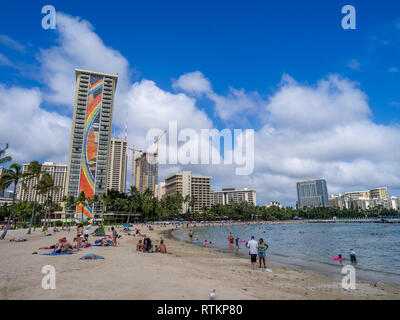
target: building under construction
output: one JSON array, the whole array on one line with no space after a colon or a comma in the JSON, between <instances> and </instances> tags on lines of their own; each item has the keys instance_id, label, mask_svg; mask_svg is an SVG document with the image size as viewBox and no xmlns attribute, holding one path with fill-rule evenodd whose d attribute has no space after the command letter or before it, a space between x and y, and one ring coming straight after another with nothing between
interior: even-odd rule
<instances>
[{"instance_id":1,"label":"building under construction","mask_svg":"<svg viewBox=\"0 0 400 320\"><path fill-rule=\"evenodd\" d=\"M139 192L144 192L148 188L154 192L155 186L158 182L158 166L157 155L153 153L148 153L144 152L143 154L138 157L135 161L136 162L135 169L135 185Z\"/></svg>"}]
</instances>

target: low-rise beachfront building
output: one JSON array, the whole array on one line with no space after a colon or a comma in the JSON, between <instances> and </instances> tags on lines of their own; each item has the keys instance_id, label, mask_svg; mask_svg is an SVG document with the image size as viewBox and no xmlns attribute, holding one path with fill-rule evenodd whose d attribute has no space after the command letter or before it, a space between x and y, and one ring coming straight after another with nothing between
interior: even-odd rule
<instances>
[{"instance_id":1,"label":"low-rise beachfront building","mask_svg":"<svg viewBox=\"0 0 400 320\"><path fill-rule=\"evenodd\" d=\"M247 202L256 205L256 191L254 190L250 190L247 188L242 189L244 190L235 190L235 188L224 188L220 191L216 191L212 192L213 205L214 204L228 205L234 203Z\"/></svg>"},{"instance_id":2,"label":"low-rise beachfront building","mask_svg":"<svg viewBox=\"0 0 400 320\"><path fill-rule=\"evenodd\" d=\"M379 188L380 191L376 191L376 193L371 193L368 191L354 192L350 192L343 195L334 195L329 199L329 203L331 207L335 208L357 210L366 210L380 207L381 208L389 209L400 210L400 199L396 197L391 197L381 198L387 194L386 188ZM377 188L372 190L378 190ZM368 197L364 196L368 194Z\"/></svg>"},{"instance_id":3,"label":"low-rise beachfront building","mask_svg":"<svg viewBox=\"0 0 400 320\"><path fill-rule=\"evenodd\" d=\"M283 207L280 203L280 202L275 201L271 201L267 206L266 204L266 208L267 208L274 207L272 206L278 207L282 209Z\"/></svg>"}]
</instances>

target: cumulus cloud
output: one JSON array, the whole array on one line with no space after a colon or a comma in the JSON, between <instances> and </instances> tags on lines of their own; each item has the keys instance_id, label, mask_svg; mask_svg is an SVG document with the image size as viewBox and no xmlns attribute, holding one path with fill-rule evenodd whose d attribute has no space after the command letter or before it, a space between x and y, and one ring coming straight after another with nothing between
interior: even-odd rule
<instances>
[{"instance_id":1,"label":"cumulus cloud","mask_svg":"<svg viewBox=\"0 0 400 320\"><path fill-rule=\"evenodd\" d=\"M29 89L17 87L6 88L5 86L0 84L0 135L2 142L6 142L10 144L10 153L15 161L28 162L35 159L45 158L50 161L57 161L66 163L68 155L68 148L71 126L71 119L54 112L47 111L40 107L43 100L42 94L38 88L33 88Z\"/></svg>"},{"instance_id":2,"label":"cumulus cloud","mask_svg":"<svg viewBox=\"0 0 400 320\"><path fill-rule=\"evenodd\" d=\"M205 78L203 74L199 71L193 71L195 72L186 73L180 76L173 84L173 88L180 89L189 93L194 93L198 94L205 93L212 93L212 88L209 79Z\"/></svg>"},{"instance_id":3,"label":"cumulus cloud","mask_svg":"<svg viewBox=\"0 0 400 320\"><path fill-rule=\"evenodd\" d=\"M209 99L214 102L216 114L223 120L234 120L241 123L246 117L242 117L245 113L247 117L255 114L258 109L262 108L264 102L258 92L252 92L248 93L243 89L237 89L230 87L228 93L225 95L220 95L214 92L211 85L210 80L205 77L200 71L196 71L192 72L186 73L173 82L173 88L178 89L190 94L194 94L198 95L203 94Z\"/></svg>"},{"instance_id":4,"label":"cumulus cloud","mask_svg":"<svg viewBox=\"0 0 400 320\"><path fill-rule=\"evenodd\" d=\"M102 72L109 73L118 74L119 78L118 83L119 90L123 90L129 83L129 64L126 58L118 51L106 46L100 37L95 33L92 25L87 21L58 12L57 15L57 45L40 51L37 58L41 64L41 69L40 78L45 80L49 90L46 94L46 100L53 103L67 105L72 108L75 89L75 68L94 70L98 70Z\"/></svg>"}]
</instances>

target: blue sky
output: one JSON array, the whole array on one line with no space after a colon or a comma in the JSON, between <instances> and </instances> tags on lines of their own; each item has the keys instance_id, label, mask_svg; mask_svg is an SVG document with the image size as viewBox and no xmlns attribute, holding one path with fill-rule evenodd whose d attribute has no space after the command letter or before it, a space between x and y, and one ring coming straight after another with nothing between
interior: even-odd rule
<instances>
[{"instance_id":1,"label":"blue sky","mask_svg":"<svg viewBox=\"0 0 400 320\"><path fill-rule=\"evenodd\" d=\"M381 178L393 176L398 167L396 165L395 142L388 143L387 148L375 152L391 152L392 155L379 157L367 150L397 135L400 121L400 1L202 1L150 0L145 1L0 1L0 84L5 98L12 88L21 88L30 93L36 88L38 108L61 116L56 122L66 126L73 110L69 100L50 93L58 90L49 86L49 72L64 72L60 66L56 71L47 58L56 54L54 61L71 63L71 66L84 67L87 63L84 52L70 58L62 29L44 30L41 27L42 5L53 4L57 11L73 19L79 17L93 26L87 31L90 40L93 33L103 42L96 54L102 50L116 50L122 56L114 58L127 77L118 94L138 97L147 89L157 89L166 97L164 101L179 97L179 92L195 104L189 107L188 122L181 125L190 126L190 111L203 113L205 121L192 126L197 129L211 122L214 128L254 128L261 136L256 140L256 157L264 158L260 152L268 152L271 141L263 145L262 135L270 127L284 135L296 127L296 137L308 136L310 125L300 122L289 128L281 114L274 112L280 108L280 102L276 106L271 102L289 92L290 86L281 88L283 75L290 75L296 81L296 89L304 90L305 101L288 109L296 111L291 115L297 117L298 108L304 105L304 113L307 113L307 103L319 103L321 109L314 111L324 113L324 97L309 102L319 92L318 82L336 74L343 85L350 83L349 90L362 91L360 108L355 108L349 117L365 119L371 129L364 128L360 132L378 132L373 135L378 137L371 145L349 153L347 147L340 150L341 143L337 140L333 143L340 157L330 152L322 156L305 156L293 151L297 145L292 136L280 143L287 144L288 150L282 151L280 146L272 146L270 152L275 154L269 161L278 162L287 159L289 168L292 162L304 169L304 175L256 162L254 176L237 179L235 187L249 186L257 189L260 202L279 200L286 204L294 204L296 179L322 175L333 177L348 174L347 164L358 168L364 164L366 169L342 184L339 179L328 181L328 187L332 192L342 192L353 188L367 188L383 184L400 197L400 177L398 173L391 179ZM57 141L52 142L41 155L40 152L24 152L22 145L16 141L13 151L17 153L16 159L24 162L32 160L30 157L60 161L66 149L57 150ZM199 71L201 78L212 85L212 94L185 90L175 83L183 75ZM239 117L225 117L220 102L235 104L239 99L230 89L243 90L247 102L255 106L244 110ZM347 4L354 5L357 14L357 30L344 30L341 27L341 7ZM216 187L224 187L230 181L208 169L199 168L199 173L215 174ZM345 125L339 121L338 126L332 126L332 132L315 131L315 133L333 140L338 127ZM120 114L129 109L132 115L145 105L132 103L119 109ZM0 142L9 142L14 147L8 131L0 132ZM348 109L359 102L352 102L348 107L341 104L337 112L345 116ZM115 127L123 128L123 117L115 116ZM336 166L343 171L335 175L326 168ZM358 131L350 129L349 135L355 140ZM62 23L67 31L72 24L69 20ZM132 136L140 132L130 128L129 135ZM150 81L156 86L145 86L144 80ZM318 118L322 127L331 125ZM380 172L375 179L370 171ZM312 138L303 143L312 146ZM177 168L165 168L165 174ZM66 82L65 91L74 81ZM330 85L336 86L334 80L329 80ZM137 124L133 119L130 123L132 127ZM359 122L349 128L358 128ZM363 109L366 102L368 110ZM130 91L131 86L138 85Z\"/></svg>"}]
</instances>

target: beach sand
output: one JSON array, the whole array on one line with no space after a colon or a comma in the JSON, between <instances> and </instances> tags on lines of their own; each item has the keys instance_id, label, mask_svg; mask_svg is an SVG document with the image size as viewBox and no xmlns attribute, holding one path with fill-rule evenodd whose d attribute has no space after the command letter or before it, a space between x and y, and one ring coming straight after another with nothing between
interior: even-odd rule
<instances>
[{"instance_id":1,"label":"beach sand","mask_svg":"<svg viewBox=\"0 0 400 320\"><path fill-rule=\"evenodd\" d=\"M5 240L0 240L0 299L175 299L208 299L212 289L216 289L216 300L269 299L400 299L400 288L388 284L357 282L356 290L345 290L341 288L341 281L333 280L309 271L302 271L271 267L272 274L262 269L251 270L249 259L234 256L173 239L166 238L163 234L168 228L156 227L154 231L147 231L147 227L140 224L139 229L151 237L154 246L159 243L160 236L164 237L168 254L153 253L149 254L128 251L135 250L137 242L144 238L129 236L122 232L122 228L117 229L122 238L117 247L96 247L83 249L74 255L50 256L35 254L31 252L45 253L51 250L38 250L39 247L55 244L58 239L64 236L71 242L76 233L76 228L71 228L70 233L64 231L48 236L43 236L40 229L31 235L26 235L26 230L10 230ZM46 290L42 288L42 268L46 265L53 265L56 270L56 290ZM78 259L89 252L104 256L106 260L82 261ZM17 243L8 241L13 237L22 237L30 241ZM91 236L89 241L93 243L96 238ZM91 232L96 228L92 227Z\"/></svg>"}]
</instances>

